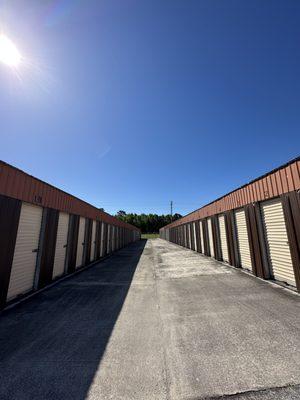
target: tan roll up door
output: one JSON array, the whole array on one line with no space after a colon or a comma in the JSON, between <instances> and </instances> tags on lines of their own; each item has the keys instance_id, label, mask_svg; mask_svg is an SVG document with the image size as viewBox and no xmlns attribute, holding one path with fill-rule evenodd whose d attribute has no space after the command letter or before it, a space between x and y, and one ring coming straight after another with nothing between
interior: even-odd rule
<instances>
[{"instance_id":1,"label":"tan roll up door","mask_svg":"<svg viewBox=\"0 0 300 400\"><path fill-rule=\"evenodd\" d=\"M202 221L199 221L200 238L201 248L201 253L204 253L204 245L203 236L203 232Z\"/></svg>"},{"instance_id":2,"label":"tan roll up door","mask_svg":"<svg viewBox=\"0 0 300 400\"><path fill-rule=\"evenodd\" d=\"M85 226L85 219L84 217L80 217L79 228L77 246L76 267L77 268L82 265L83 261L83 254L84 244Z\"/></svg>"},{"instance_id":3,"label":"tan roll up door","mask_svg":"<svg viewBox=\"0 0 300 400\"><path fill-rule=\"evenodd\" d=\"M91 262L94 261L95 257L95 252L96 236L96 221L93 221L92 225L92 229L91 244L91 249L90 260Z\"/></svg>"},{"instance_id":4,"label":"tan roll up door","mask_svg":"<svg viewBox=\"0 0 300 400\"><path fill-rule=\"evenodd\" d=\"M278 198L261 204L262 213L265 232L269 258L274 278L280 281L286 282L292 285L296 286L296 284L288 240L283 210L281 201Z\"/></svg>"},{"instance_id":5,"label":"tan roll up door","mask_svg":"<svg viewBox=\"0 0 300 400\"><path fill-rule=\"evenodd\" d=\"M187 225L188 239L188 248L191 249L191 233L190 224Z\"/></svg>"},{"instance_id":6,"label":"tan roll up door","mask_svg":"<svg viewBox=\"0 0 300 400\"><path fill-rule=\"evenodd\" d=\"M31 291L34 287L34 283L39 242L41 227L43 208L26 203L22 203L17 235L11 273L8 291L7 300L10 300L21 294Z\"/></svg>"},{"instance_id":7,"label":"tan roll up door","mask_svg":"<svg viewBox=\"0 0 300 400\"><path fill-rule=\"evenodd\" d=\"M194 239L195 247L195 251L198 251L198 246L196 234L196 224L194 221L193 226L193 231Z\"/></svg>"},{"instance_id":8,"label":"tan roll up door","mask_svg":"<svg viewBox=\"0 0 300 400\"><path fill-rule=\"evenodd\" d=\"M218 218L219 223L220 241L221 246L222 256L223 261L228 262L229 262L228 248L226 232L225 223L225 219L224 215L220 215Z\"/></svg>"},{"instance_id":9,"label":"tan roll up door","mask_svg":"<svg viewBox=\"0 0 300 400\"><path fill-rule=\"evenodd\" d=\"M214 252L213 239L212 227L212 223L210 218L209 217L207 221L208 223L208 231L209 243L210 253L211 257L213 257L215 256Z\"/></svg>"},{"instance_id":10,"label":"tan roll up door","mask_svg":"<svg viewBox=\"0 0 300 400\"><path fill-rule=\"evenodd\" d=\"M53 278L60 276L64 273L65 267L65 261L67 245L68 233L69 215L60 211L57 232L56 243L54 260L53 271Z\"/></svg>"},{"instance_id":11,"label":"tan roll up door","mask_svg":"<svg viewBox=\"0 0 300 400\"><path fill-rule=\"evenodd\" d=\"M237 210L239 211L235 211L235 217L237 236L238 246L241 265L242 268L248 269L252 271L251 255L250 252L249 241L247 229L246 219L244 210Z\"/></svg>"}]
</instances>

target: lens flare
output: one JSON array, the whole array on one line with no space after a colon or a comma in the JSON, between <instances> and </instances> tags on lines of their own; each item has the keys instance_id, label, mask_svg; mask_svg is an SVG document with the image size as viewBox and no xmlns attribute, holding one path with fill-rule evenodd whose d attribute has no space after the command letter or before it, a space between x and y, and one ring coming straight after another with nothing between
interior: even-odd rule
<instances>
[{"instance_id":1,"label":"lens flare","mask_svg":"<svg viewBox=\"0 0 300 400\"><path fill-rule=\"evenodd\" d=\"M9 38L2 34L0 36L0 61L9 66L15 68L20 64L22 58L20 53L15 45Z\"/></svg>"}]
</instances>

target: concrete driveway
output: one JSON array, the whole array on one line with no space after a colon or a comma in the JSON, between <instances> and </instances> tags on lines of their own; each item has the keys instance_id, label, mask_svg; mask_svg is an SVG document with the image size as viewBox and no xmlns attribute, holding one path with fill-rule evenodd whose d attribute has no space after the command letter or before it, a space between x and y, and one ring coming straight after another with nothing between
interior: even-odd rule
<instances>
[{"instance_id":1,"label":"concrete driveway","mask_svg":"<svg viewBox=\"0 0 300 400\"><path fill-rule=\"evenodd\" d=\"M0 399L40 399L131 399L234 399L300 399L300 296L275 285L262 281L196 253L159 239L154 239L133 244L93 267L39 294L0 316Z\"/></svg>"}]
</instances>

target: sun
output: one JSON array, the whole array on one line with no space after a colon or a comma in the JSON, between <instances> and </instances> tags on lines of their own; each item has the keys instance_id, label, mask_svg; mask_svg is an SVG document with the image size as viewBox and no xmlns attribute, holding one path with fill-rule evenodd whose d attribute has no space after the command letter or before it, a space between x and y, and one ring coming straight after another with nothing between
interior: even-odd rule
<instances>
[{"instance_id":1,"label":"sun","mask_svg":"<svg viewBox=\"0 0 300 400\"><path fill-rule=\"evenodd\" d=\"M0 34L0 61L9 66L12 67L17 68L20 63L22 58L20 53L16 46L15 45L9 38L2 34Z\"/></svg>"}]
</instances>

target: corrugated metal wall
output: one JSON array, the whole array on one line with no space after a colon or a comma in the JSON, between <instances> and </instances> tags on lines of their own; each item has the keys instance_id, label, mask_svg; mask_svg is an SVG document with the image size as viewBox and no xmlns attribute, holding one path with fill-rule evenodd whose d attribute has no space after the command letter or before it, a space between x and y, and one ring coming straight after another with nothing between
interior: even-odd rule
<instances>
[{"instance_id":1,"label":"corrugated metal wall","mask_svg":"<svg viewBox=\"0 0 300 400\"><path fill-rule=\"evenodd\" d=\"M265 175L255 180L199 209L165 227L170 228L201 219L227 211L235 209L248 204L270 199L289 192L300 190L300 160L299 158Z\"/></svg>"},{"instance_id":2,"label":"corrugated metal wall","mask_svg":"<svg viewBox=\"0 0 300 400\"><path fill-rule=\"evenodd\" d=\"M35 204L47 208L51 208L71 214L79 215L84 217L103 221L112 225L123 227L130 230L139 230L131 225L119 220L89 204L49 184L29 175L22 171L0 160L0 194L32 204Z\"/></svg>"},{"instance_id":3,"label":"corrugated metal wall","mask_svg":"<svg viewBox=\"0 0 300 400\"><path fill-rule=\"evenodd\" d=\"M300 160L297 158L240 188L170 224L160 230L160 237L167 240L172 230L172 241L185 247L190 247L186 240L180 242L177 238L180 231L192 222L198 223L200 228L195 247L205 254L210 255L219 260L223 260L236 267L243 267L250 270L253 274L265 279L271 278L281 282L296 287L300 292Z\"/></svg>"},{"instance_id":4,"label":"corrugated metal wall","mask_svg":"<svg viewBox=\"0 0 300 400\"><path fill-rule=\"evenodd\" d=\"M5 307L9 303L50 284L53 280L70 273L104 257L116 250L132 242L140 239L140 230L132 225L123 222L103 212L89 204L27 174L5 163L0 162L0 309Z\"/></svg>"}]
</instances>

